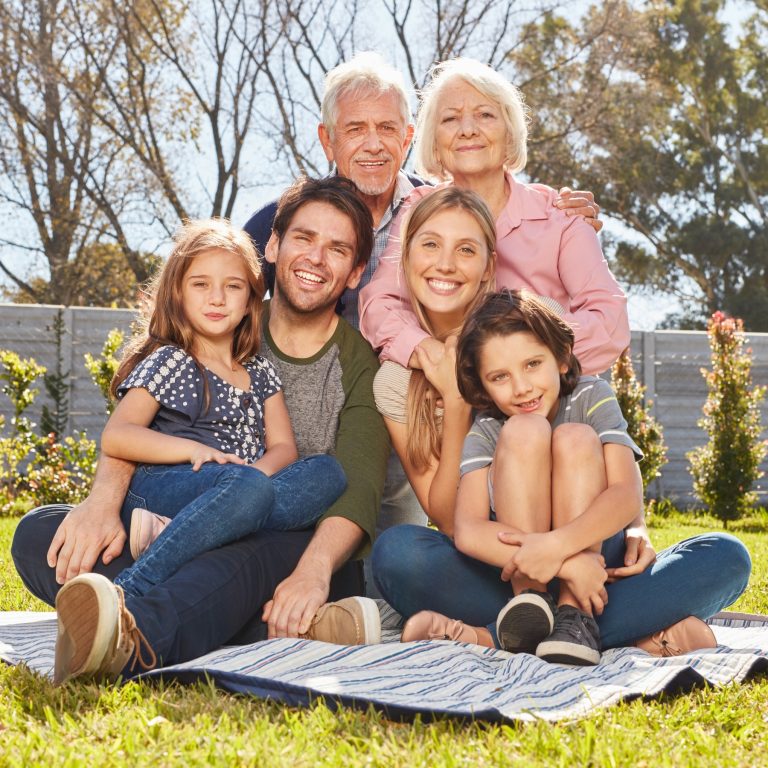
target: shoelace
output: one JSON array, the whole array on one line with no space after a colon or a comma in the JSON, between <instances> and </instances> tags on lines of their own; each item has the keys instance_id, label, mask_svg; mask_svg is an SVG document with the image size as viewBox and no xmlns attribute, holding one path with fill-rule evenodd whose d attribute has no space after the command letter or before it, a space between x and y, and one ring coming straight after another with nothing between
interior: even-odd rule
<instances>
[{"instance_id":1,"label":"shoelace","mask_svg":"<svg viewBox=\"0 0 768 768\"><path fill-rule=\"evenodd\" d=\"M666 630L661 630L661 631L653 635L651 640L659 649L661 657L669 657L681 655L683 653L682 649L671 644L666 637Z\"/></svg>"},{"instance_id":2,"label":"shoelace","mask_svg":"<svg viewBox=\"0 0 768 768\"><path fill-rule=\"evenodd\" d=\"M133 641L133 660L129 670L133 672L137 664L144 670L153 669L157 663L156 655L145 636L135 623L135 619L125 606L123 590L118 587L119 612L122 640L121 645L126 646L129 638ZM143 649L147 651L149 655L147 659L144 658Z\"/></svg>"}]
</instances>

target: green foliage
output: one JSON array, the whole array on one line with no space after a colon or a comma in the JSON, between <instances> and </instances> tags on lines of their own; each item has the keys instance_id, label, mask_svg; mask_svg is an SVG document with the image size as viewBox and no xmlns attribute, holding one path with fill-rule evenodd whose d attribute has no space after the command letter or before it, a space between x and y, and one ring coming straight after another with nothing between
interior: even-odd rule
<instances>
[{"instance_id":1,"label":"green foliage","mask_svg":"<svg viewBox=\"0 0 768 768\"><path fill-rule=\"evenodd\" d=\"M103 346L100 357L95 359L90 353L85 353L85 366L92 379L101 392L105 400L107 416L111 414L115 405L110 395L110 384L119 365L117 353L123 344L124 336L123 332L117 329L112 329L108 334Z\"/></svg>"},{"instance_id":2,"label":"green foliage","mask_svg":"<svg viewBox=\"0 0 768 768\"><path fill-rule=\"evenodd\" d=\"M701 327L717 308L742 318L749 331L768 331L768 98L768 18L763 1L751 0L739 4L739 21L728 27L725 0L647 0L643 4L611 3L612 15L606 19L606 4L595 5L582 19L574 20L547 15L533 23L523 38L528 42L514 52L514 63L536 121L528 169L535 179L575 183L594 191L604 211L625 225L604 243L617 277L638 288L677 296L683 310L667 322L668 327Z\"/></svg>"},{"instance_id":3,"label":"green foliage","mask_svg":"<svg viewBox=\"0 0 768 768\"><path fill-rule=\"evenodd\" d=\"M35 426L26 415L26 411L33 403L40 390L30 385L47 370L31 359L23 359L13 352L0 349L0 379L3 383L2 390L10 399L14 409L11 435L0 439L0 515L19 514L36 505L65 502L76 503L86 497L91 484L96 462L96 444L82 433L60 439L53 433L42 436L36 433Z\"/></svg>"},{"instance_id":4,"label":"green foliage","mask_svg":"<svg viewBox=\"0 0 768 768\"><path fill-rule=\"evenodd\" d=\"M759 466L766 453L766 444L760 440L761 430L759 405L765 394L766 387L751 386L751 349L744 350L743 324L740 319L727 318L719 311L712 316L708 326L712 370L701 370L707 382L708 397L703 408L703 417L698 423L709 435L709 442L687 453L694 482L694 492L727 527L729 521L736 520L749 512L758 495L752 490L755 483L762 475Z\"/></svg>"},{"instance_id":5,"label":"green foliage","mask_svg":"<svg viewBox=\"0 0 768 768\"><path fill-rule=\"evenodd\" d=\"M664 441L662 427L653 416L651 410L652 402L645 403L644 399L646 388L639 383L635 375L629 351L625 350L611 369L611 382L622 412L628 423L628 432L645 455L640 465L644 489L660 474L661 469L667 461L667 447Z\"/></svg>"},{"instance_id":6,"label":"green foliage","mask_svg":"<svg viewBox=\"0 0 768 768\"><path fill-rule=\"evenodd\" d=\"M42 409L41 420L41 431L43 435L54 434L56 438L63 434L67 426L69 411L68 395L69 391L69 371L64 372L62 351L63 339L66 329L63 314L63 309L59 309L53 321L53 329L56 352L56 367L54 373L46 372L43 377L45 389L53 404L53 411L45 404Z\"/></svg>"}]
</instances>

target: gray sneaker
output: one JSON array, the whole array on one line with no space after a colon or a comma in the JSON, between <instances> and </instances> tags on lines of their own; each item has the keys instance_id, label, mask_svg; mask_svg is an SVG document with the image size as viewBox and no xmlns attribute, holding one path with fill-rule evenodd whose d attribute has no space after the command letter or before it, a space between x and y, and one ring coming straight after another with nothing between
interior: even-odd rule
<instances>
[{"instance_id":1,"label":"gray sneaker","mask_svg":"<svg viewBox=\"0 0 768 768\"><path fill-rule=\"evenodd\" d=\"M534 653L540 642L549 636L553 629L557 607L549 593L532 590L525 590L510 600L499 612L496 623L497 635L501 648L512 653Z\"/></svg>"},{"instance_id":2,"label":"gray sneaker","mask_svg":"<svg viewBox=\"0 0 768 768\"><path fill-rule=\"evenodd\" d=\"M598 626L594 618L571 606L566 605L558 607L553 632L536 647L536 655L547 662L577 665L596 665L600 659L600 635Z\"/></svg>"}]
</instances>

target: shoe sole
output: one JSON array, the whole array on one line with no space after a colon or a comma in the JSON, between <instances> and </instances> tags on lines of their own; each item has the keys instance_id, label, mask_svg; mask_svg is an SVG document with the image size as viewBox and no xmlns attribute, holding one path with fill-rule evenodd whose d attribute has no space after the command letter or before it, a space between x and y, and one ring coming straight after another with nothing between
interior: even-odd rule
<instances>
[{"instance_id":1,"label":"shoe sole","mask_svg":"<svg viewBox=\"0 0 768 768\"><path fill-rule=\"evenodd\" d=\"M536 650L536 655L543 660L552 663L585 666L598 664L601 656L600 652L590 647L561 641L549 641L545 640L539 644Z\"/></svg>"},{"instance_id":2,"label":"shoe sole","mask_svg":"<svg viewBox=\"0 0 768 768\"><path fill-rule=\"evenodd\" d=\"M74 677L97 673L113 637L118 620L118 601L110 582L100 583L100 579L86 578L79 576L64 585L56 596L56 605L58 629L56 647L54 674L54 683L58 685Z\"/></svg>"},{"instance_id":3,"label":"shoe sole","mask_svg":"<svg viewBox=\"0 0 768 768\"><path fill-rule=\"evenodd\" d=\"M512 653L534 653L539 645L552 631L554 624L554 617L550 607L544 598L534 594L522 594L515 597L502 608L498 615L496 625L498 639L502 649Z\"/></svg>"},{"instance_id":4,"label":"shoe sole","mask_svg":"<svg viewBox=\"0 0 768 768\"><path fill-rule=\"evenodd\" d=\"M373 599L364 597L353 597L361 608L362 616L363 644L379 644L381 641L381 617L377 603Z\"/></svg>"}]
</instances>

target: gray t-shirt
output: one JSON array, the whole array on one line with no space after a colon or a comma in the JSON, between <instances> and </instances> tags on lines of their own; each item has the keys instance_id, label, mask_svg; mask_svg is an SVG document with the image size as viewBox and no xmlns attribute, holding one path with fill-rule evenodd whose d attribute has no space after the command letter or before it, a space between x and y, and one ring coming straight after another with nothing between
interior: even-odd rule
<instances>
[{"instance_id":1,"label":"gray t-shirt","mask_svg":"<svg viewBox=\"0 0 768 768\"><path fill-rule=\"evenodd\" d=\"M587 424L593 428L603 444L612 443L624 445L631 448L638 462L643 456L642 452L627 432L627 424L612 388L608 382L595 376L582 376L573 392L559 401L558 411L552 423L552 429L563 423L578 423ZM471 428L464 441L460 469L460 475L489 466L492 462L498 437L506 419L499 419L482 412L475 419Z\"/></svg>"}]
</instances>

